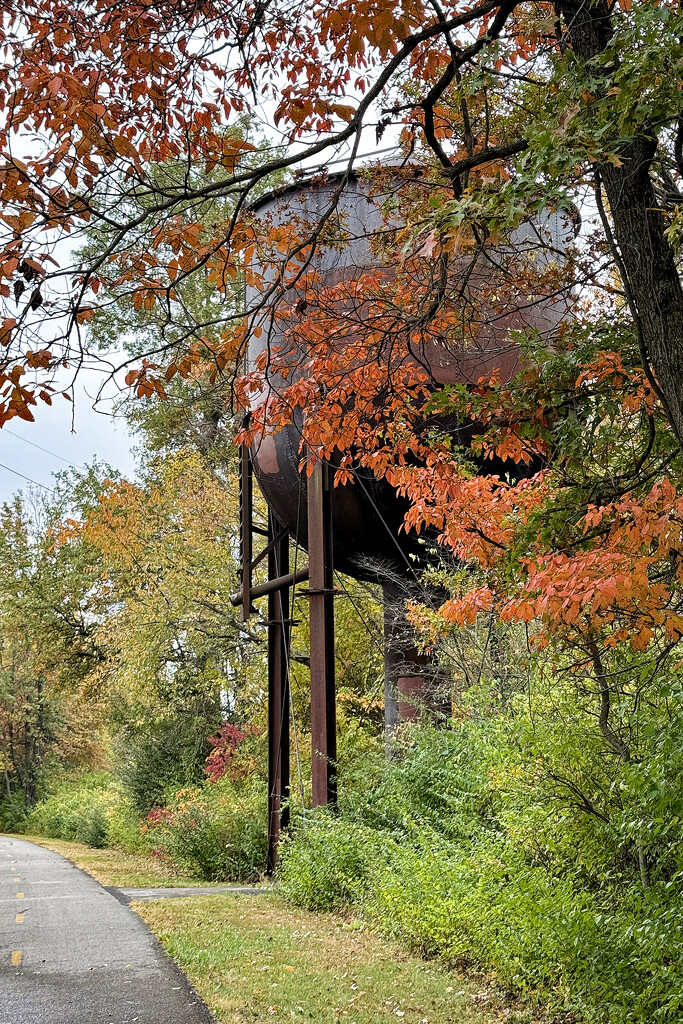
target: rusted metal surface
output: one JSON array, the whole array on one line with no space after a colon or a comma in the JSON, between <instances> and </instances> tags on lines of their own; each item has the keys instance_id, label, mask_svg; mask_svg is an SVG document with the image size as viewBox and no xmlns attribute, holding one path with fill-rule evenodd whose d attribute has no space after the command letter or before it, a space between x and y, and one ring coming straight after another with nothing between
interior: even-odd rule
<instances>
[{"instance_id":1,"label":"rusted metal surface","mask_svg":"<svg viewBox=\"0 0 683 1024\"><path fill-rule=\"evenodd\" d=\"M359 468L356 483L335 488L332 512L336 568L356 578L376 581L378 563L407 568L406 559L411 558L414 562L425 556L416 534L400 532L409 505L408 500L399 497L390 485ZM308 479L299 471L301 436L299 426L292 424L277 432L269 441L277 449L279 470L276 474L264 473L260 458L256 458L255 471L258 482L269 505L289 528L302 546L308 549L307 499Z\"/></svg>"},{"instance_id":2,"label":"rusted metal surface","mask_svg":"<svg viewBox=\"0 0 683 1024\"><path fill-rule=\"evenodd\" d=\"M251 447L254 471L272 513L309 552L310 648L313 805L336 800L336 740L333 599L333 542L335 567L358 578L379 582L413 576L425 558L426 549L413 532L401 530L408 504L391 486L356 466L356 484L337 487L331 502L330 468L319 463L310 477L301 472L303 416L297 411L293 422L278 430L266 426ZM474 265L462 266L456 258L448 274L448 288L454 300L461 300L463 280L468 291L469 310L479 323L449 337L448 344L426 341L412 354L436 387L452 383L472 385L496 368L505 382L520 368L521 353L513 332L529 330L552 339L567 309L559 295L530 294L508 302L499 296L495 268L499 257L513 256L534 263L560 259L575 230L565 213L550 210L520 226L506 244L476 257ZM260 201L254 209L262 224L277 227L295 221L303 237L329 209L332 199L344 244L312 246L310 268L316 280L348 297L349 341L355 337L354 324L364 317L362 289L353 287L366 271L376 272L390 288L397 270L382 263L377 238L394 226L397 213L384 217L384 199L391 195L395 211L399 182L389 174L381 196L371 175L351 175L338 195L341 179L336 176L295 184ZM252 410L265 408L277 392L308 373L310 354L304 340L297 339L295 311L307 302L305 275L288 276L281 262L284 254L269 250L266 230L254 266L264 272L260 284L250 283L246 288L251 332L249 366L264 371L258 393L252 395ZM388 639L385 666L387 736L391 738L400 718L414 718L422 707L440 720L450 716L450 690L435 665L428 664L404 629L405 622L395 608L386 611L385 634ZM269 582L254 588L244 580L254 567L250 560L238 599L246 610L255 597L270 593L269 607L285 600L283 584L305 578L273 568ZM474 425L454 421L447 424L457 445L471 444ZM263 302L263 294L276 294L282 281L292 281L279 298L279 315L273 315L272 302ZM271 679L281 671L281 655L272 648ZM490 465L487 471L505 473L506 466Z\"/></svg>"},{"instance_id":3,"label":"rusted metal surface","mask_svg":"<svg viewBox=\"0 0 683 1024\"><path fill-rule=\"evenodd\" d=\"M246 621L251 613L252 546L253 485L251 456L248 447L244 445L240 449L240 550L241 572L241 592L240 596L241 614L241 620Z\"/></svg>"},{"instance_id":4,"label":"rusted metal surface","mask_svg":"<svg viewBox=\"0 0 683 1024\"><path fill-rule=\"evenodd\" d=\"M336 487L332 511L336 568L358 578L375 579L375 567L368 564L377 560L396 565L402 562L401 547L408 548L414 557L422 553L414 535L399 534L408 505L385 481L378 480L370 473L359 469L363 484ZM352 174L337 204L335 216L344 226L349 238L343 246L317 246L311 267L324 282L352 281L376 262L372 252L374 240L386 227L381 204L393 192L395 182L390 184L384 196L370 195L367 178ZM296 416L295 422L275 432L266 431L253 445L254 471L268 504L289 528L302 546L308 548L307 523L307 488L309 481L299 470L301 458L301 418ZM337 187L337 180L331 175L328 181L303 183L266 196L253 207L265 223L282 224L294 217L304 232L306 224L314 225L325 212ZM249 357L252 367L267 346L280 351L287 346L285 321L281 316L272 321L265 310L254 317ZM255 407L267 402L270 394L283 386L283 380L275 369L267 367L264 391L252 398ZM293 374L287 379L290 383L304 371L308 356L294 345L291 352ZM265 269L262 287L273 285L278 267ZM250 285L246 290L249 304L259 303L260 290ZM294 303L300 294L293 288L285 303Z\"/></svg>"},{"instance_id":5,"label":"rusted metal surface","mask_svg":"<svg viewBox=\"0 0 683 1024\"><path fill-rule=\"evenodd\" d=\"M418 354L420 364L430 372L436 386L446 383L474 384L497 368L503 380L509 380L519 367L520 351L513 332L530 329L542 336L552 337L568 308L560 294L523 296L513 305L476 297L491 282L496 262L512 253L539 266L560 256L573 237L575 225L568 211L545 211L517 228L507 246L494 247L471 268L453 263L450 290L458 293L464 274L471 297L471 314L479 321L474 336L450 337L447 346L430 342ZM335 197L335 217L347 236L343 245L316 245L310 267L323 286L353 282L370 269L390 280L396 269L378 263L378 241L395 222L396 214L385 217L384 203L396 210L396 198L406 183L405 172L394 177L352 173L340 196L335 196L341 181L338 175L298 182L261 198L252 208L263 225L280 226L293 221L302 235L315 227ZM405 558L424 558L424 550L413 533L400 530L408 504L389 485L358 469L360 481L335 488L333 511L336 568L353 576L372 581L377 579L377 566L405 567ZM248 363L253 367L266 350L283 353L290 370L285 378L277 367L265 367L264 389L253 397L254 408L268 402L273 393L305 374L309 356L291 330L293 323L285 311L306 300L305 284L290 289L282 296L280 316L273 316L269 305L257 310L263 291L274 286L282 269L277 254L266 249L256 257L264 266L263 282L247 287L247 301L254 311ZM307 548L306 480L301 473L301 418L274 433L266 430L253 446L254 472L270 506L302 545ZM471 430L449 423L455 444L467 445L471 440ZM363 318L362 295L348 309L351 336L355 320ZM413 183L421 178L421 169L412 167ZM489 467L491 472L505 472L505 467Z\"/></svg>"},{"instance_id":6,"label":"rusted metal surface","mask_svg":"<svg viewBox=\"0 0 683 1024\"><path fill-rule=\"evenodd\" d=\"M250 451L244 446L240 452L240 543L241 589L230 596L231 604L241 607L241 620L246 621L253 610L252 602L262 596L268 596L268 824L267 871L271 875L277 865L278 847L281 830L287 827L289 816L290 754L289 741L289 654L291 629L289 588L298 581L308 578L308 568L289 573L289 532L276 518L273 512L269 512L267 542L257 556L253 557L253 488ZM262 584L252 587L252 572L266 557L268 561L268 580Z\"/></svg>"},{"instance_id":7,"label":"rusted metal surface","mask_svg":"<svg viewBox=\"0 0 683 1024\"><path fill-rule=\"evenodd\" d=\"M312 806L336 802L337 791L336 776L336 719L335 694L333 552L330 482L329 468L318 461L308 481L308 507L309 599L312 771Z\"/></svg>"},{"instance_id":8,"label":"rusted metal surface","mask_svg":"<svg viewBox=\"0 0 683 1024\"><path fill-rule=\"evenodd\" d=\"M428 657L417 649L413 630L408 623L405 612L405 600L409 596L407 586L386 582L383 589L384 603L385 735L389 744L400 721L413 719L418 716L412 713L415 705L409 706L405 700L401 701L401 679L411 679L411 694L423 701L430 667Z\"/></svg>"},{"instance_id":9,"label":"rusted metal surface","mask_svg":"<svg viewBox=\"0 0 683 1024\"><path fill-rule=\"evenodd\" d=\"M257 585L251 588L250 594L252 601L281 589L286 588L308 579L309 570L307 566L299 568L295 571ZM241 589L240 591L233 592L229 597L231 604L236 607L242 603L243 599L243 593Z\"/></svg>"},{"instance_id":10,"label":"rusted metal surface","mask_svg":"<svg viewBox=\"0 0 683 1024\"><path fill-rule=\"evenodd\" d=\"M269 540L253 559L251 563L250 568L252 571L266 558L277 543L285 536L289 534L288 528L283 527L276 535L276 536ZM267 536L270 537L270 533L268 532Z\"/></svg>"},{"instance_id":11,"label":"rusted metal surface","mask_svg":"<svg viewBox=\"0 0 683 1024\"><path fill-rule=\"evenodd\" d=\"M419 720L420 714L426 703L425 682L425 675L416 675L414 676L399 676L397 681L398 705L398 717L401 721L414 722Z\"/></svg>"},{"instance_id":12,"label":"rusted metal surface","mask_svg":"<svg viewBox=\"0 0 683 1024\"><path fill-rule=\"evenodd\" d=\"M289 820L290 750L289 741L289 657L291 627L289 589L281 586L268 593L268 833L267 870L270 875L276 867L281 829L286 828ZM289 576L289 535L283 532L281 525L270 512L269 519L269 532L268 571L272 582Z\"/></svg>"}]
</instances>

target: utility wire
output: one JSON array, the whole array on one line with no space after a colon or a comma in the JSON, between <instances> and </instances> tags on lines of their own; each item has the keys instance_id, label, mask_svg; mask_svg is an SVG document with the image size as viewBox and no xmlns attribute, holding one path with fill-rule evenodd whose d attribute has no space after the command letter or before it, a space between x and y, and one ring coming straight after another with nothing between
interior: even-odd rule
<instances>
[{"instance_id":1,"label":"utility wire","mask_svg":"<svg viewBox=\"0 0 683 1024\"><path fill-rule=\"evenodd\" d=\"M4 469L25 480L39 487L49 491L53 489L47 485L41 483L28 476L5 465L0 463L0 469Z\"/></svg>"},{"instance_id":2,"label":"utility wire","mask_svg":"<svg viewBox=\"0 0 683 1024\"><path fill-rule=\"evenodd\" d=\"M83 469L83 466L72 462L64 457L28 439L14 432L5 426L2 431L22 441L31 446L44 452L77 469Z\"/></svg>"}]
</instances>

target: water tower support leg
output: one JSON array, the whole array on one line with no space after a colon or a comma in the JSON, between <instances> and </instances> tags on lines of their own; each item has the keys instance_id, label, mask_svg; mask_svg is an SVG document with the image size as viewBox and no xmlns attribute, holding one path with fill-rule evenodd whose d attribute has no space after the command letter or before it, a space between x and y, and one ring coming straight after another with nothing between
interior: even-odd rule
<instances>
[{"instance_id":1,"label":"water tower support leg","mask_svg":"<svg viewBox=\"0 0 683 1024\"><path fill-rule=\"evenodd\" d=\"M388 758L392 756L394 740L399 721L397 681L400 674L399 663L399 655L392 640L395 627L396 609L392 601L392 596L385 587L384 594L384 675L385 725L385 747Z\"/></svg>"},{"instance_id":2,"label":"water tower support leg","mask_svg":"<svg viewBox=\"0 0 683 1024\"><path fill-rule=\"evenodd\" d=\"M282 587L268 594L268 835L267 870L271 875L277 864L280 831L288 826L289 819L290 752L289 739L289 681L290 611L289 588ZM271 512L269 516L269 542L272 546L268 554L268 578L274 580L287 575L289 571L289 536L283 533L281 525Z\"/></svg>"},{"instance_id":3,"label":"water tower support leg","mask_svg":"<svg viewBox=\"0 0 683 1024\"><path fill-rule=\"evenodd\" d=\"M335 702L334 621L334 597L330 478L328 467L318 462L308 480L308 528L310 635L311 718L312 748L312 806L336 802L336 725Z\"/></svg>"},{"instance_id":4,"label":"water tower support leg","mask_svg":"<svg viewBox=\"0 0 683 1024\"><path fill-rule=\"evenodd\" d=\"M384 607L385 732L385 745L388 758L393 755L395 735L400 722L419 719L420 706L429 704L430 695L427 677L430 668L428 658L417 650L414 632L406 617L405 602L411 593L398 585L386 582L383 589Z\"/></svg>"},{"instance_id":5,"label":"water tower support leg","mask_svg":"<svg viewBox=\"0 0 683 1024\"><path fill-rule=\"evenodd\" d=\"M253 482L251 460L249 450L245 444L240 447L240 488L239 492L240 520L241 597L241 610L240 615L243 622L248 620L252 610L251 602L252 562L253 556L252 539L253 497Z\"/></svg>"}]
</instances>

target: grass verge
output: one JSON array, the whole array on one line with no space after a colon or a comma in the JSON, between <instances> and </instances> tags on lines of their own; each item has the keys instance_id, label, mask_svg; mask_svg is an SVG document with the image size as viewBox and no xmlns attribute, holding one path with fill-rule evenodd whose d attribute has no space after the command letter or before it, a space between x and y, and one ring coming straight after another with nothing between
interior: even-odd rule
<instances>
[{"instance_id":1,"label":"grass verge","mask_svg":"<svg viewBox=\"0 0 683 1024\"><path fill-rule=\"evenodd\" d=\"M527 1019L491 1002L491 994L475 983L389 943L370 928L334 915L311 913L294 908L275 895L265 893L254 898L217 895L132 904L185 973L222 1024L259 1024L277 1021L313 1021L318 1024L489 1024L494 1021Z\"/></svg>"},{"instance_id":2,"label":"grass verge","mask_svg":"<svg viewBox=\"0 0 683 1024\"><path fill-rule=\"evenodd\" d=\"M97 849L75 842L21 835L15 838L23 839L59 853L92 876L102 885L121 887L204 887L207 883L192 877L178 873L152 855L140 854L132 854L109 848Z\"/></svg>"}]
</instances>

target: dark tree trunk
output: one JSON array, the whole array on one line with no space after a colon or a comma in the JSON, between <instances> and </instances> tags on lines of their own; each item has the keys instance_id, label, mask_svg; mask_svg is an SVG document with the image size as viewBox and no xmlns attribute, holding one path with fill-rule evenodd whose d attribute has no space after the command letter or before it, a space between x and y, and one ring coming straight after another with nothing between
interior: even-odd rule
<instances>
[{"instance_id":1,"label":"dark tree trunk","mask_svg":"<svg viewBox=\"0 0 683 1024\"><path fill-rule=\"evenodd\" d=\"M636 322L645 369L653 371L662 400L679 445L683 450L683 291L673 252L665 236L666 220L659 207L650 175L651 164L657 148L657 137L647 124L643 124L641 134L624 143L618 153L621 166L605 163L598 167L613 224L614 239L630 306ZM609 43L614 30L609 7L603 0L560 0L559 6L567 27L567 36L573 50L582 60L590 60L600 54ZM605 93L610 85L606 76Z\"/></svg>"}]
</instances>

